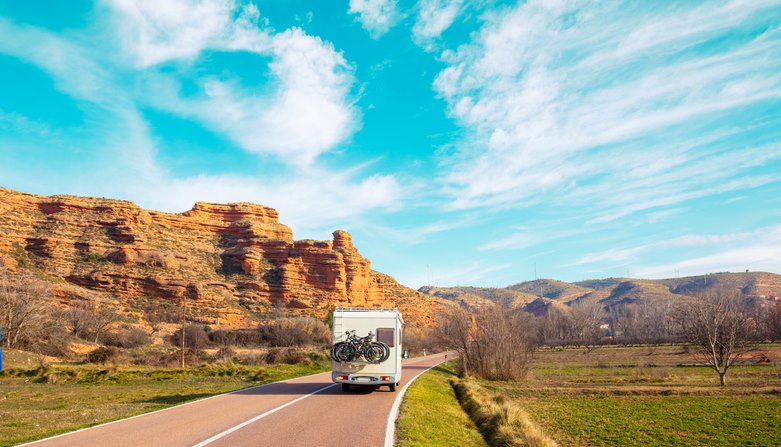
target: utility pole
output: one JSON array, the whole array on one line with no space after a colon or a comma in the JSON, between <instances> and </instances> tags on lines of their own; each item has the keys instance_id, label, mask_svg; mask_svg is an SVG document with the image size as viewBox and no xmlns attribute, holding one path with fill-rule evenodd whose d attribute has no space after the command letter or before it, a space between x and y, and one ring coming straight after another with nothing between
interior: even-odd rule
<instances>
[{"instance_id":1,"label":"utility pole","mask_svg":"<svg viewBox=\"0 0 781 447\"><path fill-rule=\"evenodd\" d=\"M183 294L182 319L181 346L181 366L183 370L185 367L185 337L186 319L187 299L186 301L187 295L187 291Z\"/></svg>"}]
</instances>

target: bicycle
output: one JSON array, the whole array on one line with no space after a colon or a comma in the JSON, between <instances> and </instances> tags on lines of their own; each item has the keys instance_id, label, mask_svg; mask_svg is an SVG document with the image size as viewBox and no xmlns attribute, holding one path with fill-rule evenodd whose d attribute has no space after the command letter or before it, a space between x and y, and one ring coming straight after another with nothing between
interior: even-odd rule
<instances>
[{"instance_id":1,"label":"bicycle","mask_svg":"<svg viewBox=\"0 0 781 447\"><path fill-rule=\"evenodd\" d=\"M355 361L362 357L369 363L381 363L388 359L390 354L390 349L385 343L371 341L375 334L370 331L366 337L358 337L355 330L346 332L346 340L334 344L331 349L331 356L333 360L342 363Z\"/></svg>"}]
</instances>

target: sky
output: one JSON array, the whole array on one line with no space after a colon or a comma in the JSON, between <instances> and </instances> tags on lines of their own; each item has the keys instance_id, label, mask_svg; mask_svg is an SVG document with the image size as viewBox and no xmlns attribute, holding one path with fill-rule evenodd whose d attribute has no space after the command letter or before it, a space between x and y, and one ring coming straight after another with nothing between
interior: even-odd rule
<instances>
[{"instance_id":1,"label":"sky","mask_svg":"<svg viewBox=\"0 0 781 447\"><path fill-rule=\"evenodd\" d=\"M356 248L378 269L410 287L470 285L500 287L540 277L571 281L608 277L664 278L743 270L781 272L781 4L780 0L638 1L347 0L341 1L146 0L0 2L0 186L36 194L71 194L131 200L145 208L170 212L185 212L197 201L258 203L274 207L298 239L330 239L334 229L351 231Z\"/></svg>"}]
</instances>

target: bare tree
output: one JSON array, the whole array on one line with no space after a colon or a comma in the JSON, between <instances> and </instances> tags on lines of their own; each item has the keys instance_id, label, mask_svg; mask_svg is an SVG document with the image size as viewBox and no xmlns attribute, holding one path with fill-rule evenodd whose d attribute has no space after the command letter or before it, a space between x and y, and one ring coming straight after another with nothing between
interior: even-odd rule
<instances>
[{"instance_id":1,"label":"bare tree","mask_svg":"<svg viewBox=\"0 0 781 447\"><path fill-rule=\"evenodd\" d=\"M450 347L454 347L459 352L459 364L462 375L469 375L469 366L472 362L470 357L472 353L470 349L474 336L473 331L473 322L471 313L462 307L455 307L445 308L438 321L437 330L440 338L443 344Z\"/></svg>"},{"instance_id":2,"label":"bare tree","mask_svg":"<svg viewBox=\"0 0 781 447\"><path fill-rule=\"evenodd\" d=\"M696 347L698 356L719 375L719 382L722 387L726 384L725 377L730 369L741 354L747 352L750 348L750 342L755 325L747 316L742 306L742 296L738 293L719 290L710 290L681 305L678 311L678 317L685 337L692 345Z\"/></svg>"},{"instance_id":3,"label":"bare tree","mask_svg":"<svg viewBox=\"0 0 781 447\"><path fill-rule=\"evenodd\" d=\"M604 314L603 306L597 301L587 302L583 301L574 303L570 308L571 321L572 323L570 337L576 341L576 343L593 344L601 338L602 330L600 327Z\"/></svg>"},{"instance_id":4,"label":"bare tree","mask_svg":"<svg viewBox=\"0 0 781 447\"><path fill-rule=\"evenodd\" d=\"M534 345L535 329L531 316L517 309L509 309L493 303L471 312L461 308L453 308L446 311L440 321L438 329L444 340L449 346L455 346L460 355L459 359L462 375L473 374L484 378L496 380L512 380L522 378L528 370Z\"/></svg>"},{"instance_id":5,"label":"bare tree","mask_svg":"<svg viewBox=\"0 0 781 447\"><path fill-rule=\"evenodd\" d=\"M94 334L94 343L99 343L101 337L108 328L115 322L119 320L119 316L115 309L109 306L104 302L96 302L94 305L94 310L92 323Z\"/></svg>"},{"instance_id":6,"label":"bare tree","mask_svg":"<svg viewBox=\"0 0 781 447\"><path fill-rule=\"evenodd\" d=\"M769 306L765 314L764 323L770 338L777 340L781 340L781 302L778 302L773 305Z\"/></svg>"},{"instance_id":7,"label":"bare tree","mask_svg":"<svg viewBox=\"0 0 781 447\"><path fill-rule=\"evenodd\" d=\"M36 334L41 332L46 326L45 313L47 302L52 295L48 283L32 276L29 272L23 271L15 272L13 278L7 269L0 267L0 323L5 333L4 341L6 347L14 347L25 342L33 342Z\"/></svg>"}]
</instances>

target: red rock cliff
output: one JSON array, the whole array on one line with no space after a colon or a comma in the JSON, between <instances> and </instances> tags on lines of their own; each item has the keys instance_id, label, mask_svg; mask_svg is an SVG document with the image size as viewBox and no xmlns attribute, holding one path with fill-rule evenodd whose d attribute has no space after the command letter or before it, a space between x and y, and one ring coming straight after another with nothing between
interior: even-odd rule
<instances>
[{"instance_id":1,"label":"red rock cliff","mask_svg":"<svg viewBox=\"0 0 781 447\"><path fill-rule=\"evenodd\" d=\"M41 197L0 188L0 256L6 264L21 265L58 278L71 285L109 294L130 312L153 302L169 302L187 296L193 299L194 314L204 322L232 325L247 325L269 313L272 305L283 304L294 313L322 316L332 306L396 306L408 309L407 321L430 322L434 301L399 284L390 277L371 270L371 263L358 252L349 233L338 230L333 233L333 241L294 241L291 228L279 223L277 210L250 203L214 204L198 202L190 211L174 214L143 210L132 202L107 199L66 196Z\"/></svg>"}]
</instances>

